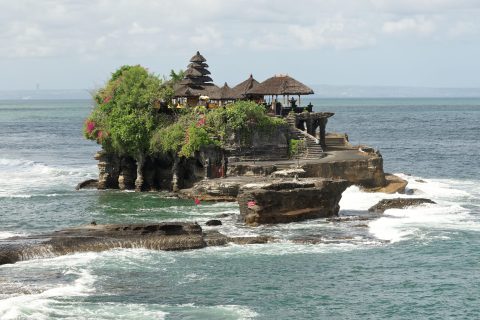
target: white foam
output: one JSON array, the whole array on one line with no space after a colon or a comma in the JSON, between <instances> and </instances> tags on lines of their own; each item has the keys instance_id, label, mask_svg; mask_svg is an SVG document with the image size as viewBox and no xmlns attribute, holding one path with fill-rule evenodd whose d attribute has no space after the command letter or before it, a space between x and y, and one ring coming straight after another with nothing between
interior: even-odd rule
<instances>
[{"instance_id":1,"label":"white foam","mask_svg":"<svg viewBox=\"0 0 480 320\"><path fill-rule=\"evenodd\" d=\"M320 254L336 252L341 252L368 248L364 243L360 244L348 243L330 243L308 244L300 244L289 241L279 241L274 243L260 244L240 245L231 243L225 246L212 247L208 247L201 250L197 250L189 252L183 252L177 254L200 255L204 256L209 254L216 255L221 254L221 256L227 258L233 256L280 256L296 254Z\"/></svg>"},{"instance_id":2,"label":"white foam","mask_svg":"<svg viewBox=\"0 0 480 320\"><path fill-rule=\"evenodd\" d=\"M10 319L28 318L31 319L48 319L49 309L50 311L49 304L54 301L54 298L80 296L84 296L94 291L93 284L95 281L95 277L87 270L83 270L79 272L69 271L65 274L76 274L78 277L72 284L64 285L46 290L37 294L24 295L8 298L0 301L0 318L5 320Z\"/></svg>"},{"instance_id":3,"label":"white foam","mask_svg":"<svg viewBox=\"0 0 480 320\"><path fill-rule=\"evenodd\" d=\"M5 239L18 236L26 236L26 234L24 233L14 232L4 231L0 231L0 239Z\"/></svg>"},{"instance_id":4,"label":"white foam","mask_svg":"<svg viewBox=\"0 0 480 320\"><path fill-rule=\"evenodd\" d=\"M378 219L369 222L369 232L379 239L394 242L415 238L422 239L432 238L443 239L436 233L448 230L461 230L480 231L480 220L463 206L475 200L479 193L478 181L471 181L440 179L429 179L401 174L395 174L408 181L407 189L414 190L415 195L371 193L362 192L358 187L350 187L344 193L340 203L341 213L347 214L351 211L366 210L382 199L403 198L416 198L420 197L431 199L437 203L402 209L389 209Z\"/></svg>"},{"instance_id":5,"label":"white foam","mask_svg":"<svg viewBox=\"0 0 480 320\"><path fill-rule=\"evenodd\" d=\"M0 197L21 198L27 198L33 195L44 194L48 193L51 197L57 195L45 191L54 187L61 187L63 190L67 186L72 189L79 182L86 179L95 177L96 173L96 169L94 165L86 167L74 168L47 165L47 164L21 159L10 159L0 158Z\"/></svg>"}]
</instances>

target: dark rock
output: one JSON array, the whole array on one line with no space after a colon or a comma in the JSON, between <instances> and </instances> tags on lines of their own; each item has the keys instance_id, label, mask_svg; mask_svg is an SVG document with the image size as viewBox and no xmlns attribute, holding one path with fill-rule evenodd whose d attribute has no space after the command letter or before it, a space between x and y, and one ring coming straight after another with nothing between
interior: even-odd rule
<instances>
[{"instance_id":1,"label":"dark rock","mask_svg":"<svg viewBox=\"0 0 480 320\"><path fill-rule=\"evenodd\" d=\"M385 174L385 179L386 183L384 186L372 187L366 188L368 187L363 187L362 190L368 192L377 192L382 193L393 194L397 193L404 194L408 183L407 181L399 177L392 174Z\"/></svg>"},{"instance_id":2,"label":"dark rock","mask_svg":"<svg viewBox=\"0 0 480 320\"><path fill-rule=\"evenodd\" d=\"M383 169L383 158L379 155L373 154L368 156L364 153L360 156L356 155L353 151L340 151L336 152L336 156L343 159L336 159L328 160L328 157L316 162L309 162L302 166L306 173L305 177L317 177L335 179L345 179L353 184L369 188L376 188L385 186L387 183Z\"/></svg>"},{"instance_id":3,"label":"dark rock","mask_svg":"<svg viewBox=\"0 0 480 320\"><path fill-rule=\"evenodd\" d=\"M130 224L90 225L66 229L49 234L33 237L19 238L0 245L0 264L11 263L27 259L67 254L75 252L102 251L117 248L144 248L158 250L184 250L202 248L206 246L203 236L202 228L198 224L186 223L161 223L157 224Z\"/></svg>"},{"instance_id":4,"label":"dark rock","mask_svg":"<svg viewBox=\"0 0 480 320\"><path fill-rule=\"evenodd\" d=\"M421 183L425 183L427 182L421 179L417 179L414 181Z\"/></svg>"},{"instance_id":5,"label":"dark rock","mask_svg":"<svg viewBox=\"0 0 480 320\"><path fill-rule=\"evenodd\" d=\"M77 190L84 189L97 189L98 187L98 180L96 179L88 179L78 184L75 189Z\"/></svg>"},{"instance_id":6,"label":"dark rock","mask_svg":"<svg viewBox=\"0 0 480 320\"><path fill-rule=\"evenodd\" d=\"M435 202L429 199L421 198L397 198L395 199L384 199L379 202L375 205L368 209L368 211L378 213L382 213L386 210L391 209L402 209L407 207L416 206L427 203L431 204L435 204Z\"/></svg>"},{"instance_id":7,"label":"dark rock","mask_svg":"<svg viewBox=\"0 0 480 320\"><path fill-rule=\"evenodd\" d=\"M359 228L368 228L369 226L365 224L357 224L359 225L354 225L354 227Z\"/></svg>"},{"instance_id":8,"label":"dark rock","mask_svg":"<svg viewBox=\"0 0 480 320\"><path fill-rule=\"evenodd\" d=\"M230 214L224 213L223 214L219 214L214 217L218 218L226 218L230 216Z\"/></svg>"},{"instance_id":9,"label":"dark rock","mask_svg":"<svg viewBox=\"0 0 480 320\"><path fill-rule=\"evenodd\" d=\"M371 220L372 218L373 217L363 216L354 216L350 217L337 217L327 218L326 221L338 223L336 222L343 222L358 221L362 221Z\"/></svg>"},{"instance_id":10,"label":"dark rock","mask_svg":"<svg viewBox=\"0 0 480 320\"><path fill-rule=\"evenodd\" d=\"M256 244L264 244L270 242L274 240L274 238L267 236L262 236L240 237L229 237L216 231L212 231L205 234L204 239L208 246L220 246L225 245L228 243L233 243L241 245Z\"/></svg>"},{"instance_id":11,"label":"dark rock","mask_svg":"<svg viewBox=\"0 0 480 320\"><path fill-rule=\"evenodd\" d=\"M239 219L249 225L254 226L260 224L285 223L309 219L336 216L339 210L339 204L343 191L351 184L344 180L306 179L299 181L294 180L282 181L269 181L261 183L254 183L243 185L237 199L240 207L240 214Z\"/></svg>"},{"instance_id":12,"label":"dark rock","mask_svg":"<svg viewBox=\"0 0 480 320\"><path fill-rule=\"evenodd\" d=\"M180 190L179 192L179 196L182 197L194 199L198 199L202 201L223 201L227 202L236 201L240 186L243 182L236 179L229 178L225 179L219 179L203 180L197 183L193 188Z\"/></svg>"},{"instance_id":13,"label":"dark rock","mask_svg":"<svg viewBox=\"0 0 480 320\"><path fill-rule=\"evenodd\" d=\"M233 163L229 166L227 174L230 176L266 176L270 175L277 170L275 165L256 164L250 163Z\"/></svg>"},{"instance_id":14,"label":"dark rock","mask_svg":"<svg viewBox=\"0 0 480 320\"><path fill-rule=\"evenodd\" d=\"M218 226L222 225L222 222L220 220L216 220L215 219L211 220L208 220L205 224L205 225L210 226Z\"/></svg>"},{"instance_id":15,"label":"dark rock","mask_svg":"<svg viewBox=\"0 0 480 320\"><path fill-rule=\"evenodd\" d=\"M239 244L253 244L270 242L272 237L229 237L216 231L203 232L202 228L197 223L166 222L153 224L119 224L101 225L91 224L74 228L70 228L43 235L11 238L0 241L0 265L31 259L61 255L77 252L83 252L92 251L96 252L119 248L144 248L154 250L186 250L203 248L207 246L218 246L233 242Z\"/></svg>"}]
</instances>

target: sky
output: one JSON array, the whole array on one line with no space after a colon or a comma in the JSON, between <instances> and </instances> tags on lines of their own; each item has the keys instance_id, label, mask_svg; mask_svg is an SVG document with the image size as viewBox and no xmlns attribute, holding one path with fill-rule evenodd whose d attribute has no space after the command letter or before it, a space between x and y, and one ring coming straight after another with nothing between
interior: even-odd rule
<instances>
[{"instance_id":1,"label":"sky","mask_svg":"<svg viewBox=\"0 0 480 320\"><path fill-rule=\"evenodd\" d=\"M232 86L244 80L252 73L257 80L261 81L275 74L286 73L307 84L385 86L480 88L480 0L473 0L217 0L105 0L97 1L63 0L22 1L0 0L0 90L63 89L92 89L102 86L114 70L125 64L140 64L159 75L168 74L171 69L185 69L189 59L199 50L207 59L214 82L219 85L227 82Z\"/></svg>"}]
</instances>

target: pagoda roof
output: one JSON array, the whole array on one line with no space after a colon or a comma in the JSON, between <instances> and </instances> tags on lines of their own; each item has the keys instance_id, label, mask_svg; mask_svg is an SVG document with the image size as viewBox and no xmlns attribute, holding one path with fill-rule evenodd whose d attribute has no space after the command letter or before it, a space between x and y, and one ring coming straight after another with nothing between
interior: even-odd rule
<instances>
[{"instance_id":1,"label":"pagoda roof","mask_svg":"<svg viewBox=\"0 0 480 320\"><path fill-rule=\"evenodd\" d=\"M197 51L196 55L193 56L190 60L190 62L204 62L207 60L199 53L201 52Z\"/></svg>"},{"instance_id":2,"label":"pagoda roof","mask_svg":"<svg viewBox=\"0 0 480 320\"><path fill-rule=\"evenodd\" d=\"M287 75L281 75L276 75L264 81L248 91L247 94L277 95L307 95L315 93L312 89L302 83Z\"/></svg>"},{"instance_id":3,"label":"pagoda roof","mask_svg":"<svg viewBox=\"0 0 480 320\"><path fill-rule=\"evenodd\" d=\"M185 71L184 76L187 77L200 77L202 76L211 74L209 70L201 68L189 68Z\"/></svg>"}]
</instances>

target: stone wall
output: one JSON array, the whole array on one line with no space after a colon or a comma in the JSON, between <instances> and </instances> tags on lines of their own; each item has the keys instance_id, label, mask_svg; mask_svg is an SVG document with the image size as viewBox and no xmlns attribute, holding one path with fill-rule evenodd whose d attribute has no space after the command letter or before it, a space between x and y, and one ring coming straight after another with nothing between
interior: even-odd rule
<instances>
[{"instance_id":1,"label":"stone wall","mask_svg":"<svg viewBox=\"0 0 480 320\"><path fill-rule=\"evenodd\" d=\"M259 161L280 160L284 160L288 159L288 125L281 126L274 129L270 132L265 132L258 130L253 132L251 137L248 137L251 141L245 145L240 142L240 138L238 134L232 135L230 138L230 142L226 147L231 157L236 160L247 161L255 159Z\"/></svg>"}]
</instances>

